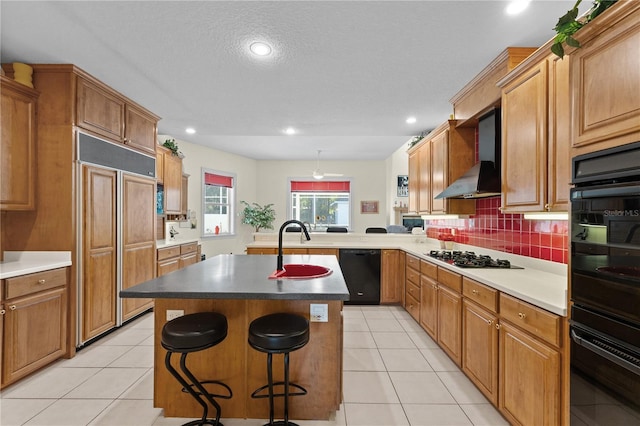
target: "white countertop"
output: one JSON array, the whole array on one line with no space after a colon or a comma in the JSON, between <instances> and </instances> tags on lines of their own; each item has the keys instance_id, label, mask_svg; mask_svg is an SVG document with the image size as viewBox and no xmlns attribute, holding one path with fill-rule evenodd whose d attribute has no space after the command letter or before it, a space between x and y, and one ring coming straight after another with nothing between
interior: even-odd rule
<instances>
[{"instance_id":1,"label":"white countertop","mask_svg":"<svg viewBox=\"0 0 640 426\"><path fill-rule=\"evenodd\" d=\"M157 249L168 247L195 242L199 242L199 239L195 238L191 238L193 239L177 239L173 240L169 239L161 240L156 240L156 245Z\"/></svg>"},{"instance_id":2,"label":"white countertop","mask_svg":"<svg viewBox=\"0 0 640 426\"><path fill-rule=\"evenodd\" d=\"M333 238L324 234L312 234L311 241L301 243L299 233L292 237L285 234L283 247L364 248L399 249L442 267L446 268L549 311L562 316L567 316L567 265L483 248L456 243L453 250L473 251L479 254L485 254L496 258L509 260L513 265L524 267L524 269L501 269L497 268L477 269L457 267L430 257L428 254L430 250L440 249L438 241L421 235L391 234L348 234ZM257 233L254 237L256 241L247 247L277 247L277 234Z\"/></svg>"},{"instance_id":3,"label":"white countertop","mask_svg":"<svg viewBox=\"0 0 640 426\"><path fill-rule=\"evenodd\" d=\"M0 279L4 279L64 267L71 265L71 252L65 251L31 251L27 252L9 251L5 251L3 255L4 260L0 262Z\"/></svg>"}]
</instances>

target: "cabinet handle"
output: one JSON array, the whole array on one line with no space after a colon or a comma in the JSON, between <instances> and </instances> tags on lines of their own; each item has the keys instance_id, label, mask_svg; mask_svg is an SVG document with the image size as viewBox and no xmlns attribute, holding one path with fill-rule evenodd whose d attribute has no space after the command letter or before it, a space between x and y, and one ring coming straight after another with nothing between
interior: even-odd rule
<instances>
[{"instance_id":1,"label":"cabinet handle","mask_svg":"<svg viewBox=\"0 0 640 426\"><path fill-rule=\"evenodd\" d=\"M437 285L432 285L432 288L436 290L437 290L438 286L437 288Z\"/></svg>"},{"instance_id":2,"label":"cabinet handle","mask_svg":"<svg viewBox=\"0 0 640 426\"><path fill-rule=\"evenodd\" d=\"M4 315L6 312L6 310L5 309L1 309L0 311L0 315Z\"/></svg>"},{"instance_id":3,"label":"cabinet handle","mask_svg":"<svg viewBox=\"0 0 640 426\"><path fill-rule=\"evenodd\" d=\"M474 289L473 291L472 289L472 293L475 295L479 295L479 291Z\"/></svg>"},{"instance_id":4,"label":"cabinet handle","mask_svg":"<svg viewBox=\"0 0 640 426\"><path fill-rule=\"evenodd\" d=\"M495 327L498 331L501 327L502 326L498 323L497 324L496 322Z\"/></svg>"},{"instance_id":5,"label":"cabinet handle","mask_svg":"<svg viewBox=\"0 0 640 426\"><path fill-rule=\"evenodd\" d=\"M46 280L44 279L40 279L39 281L38 279L38 284L45 284Z\"/></svg>"},{"instance_id":6,"label":"cabinet handle","mask_svg":"<svg viewBox=\"0 0 640 426\"><path fill-rule=\"evenodd\" d=\"M551 209L551 205L547 203L547 204L544 205L544 207L546 211L550 211Z\"/></svg>"},{"instance_id":7,"label":"cabinet handle","mask_svg":"<svg viewBox=\"0 0 640 426\"><path fill-rule=\"evenodd\" d=\"M16 305L12 305L8 308L13 311L14 310L16 309Z\"/></svg>"},{"instance_id":8,"label":"cabinet handle","mask_svg":"<svg viewBox=\"0 0 640 426\"><path fill-rule=\"evenodd\" d=\"M525 319L526 315L525 313L520 312L519 311L518 316L520 319Z\"/></svg>"},{"instance_id":9,"label":"cabinet handle","mask_svg":"<svg viewBox=\"0 0 640 426\"><path fill-rule=\"evenodd\" d=\"M493 324L493 321L491 320L487 320L487 323L490 328Z\"/></svg>"},{"instance_id":10,"label":"cabinet handle","mask_svg":"<svg viewBox=\"0 0 640 426\"><path fill-rule=\"evenodd\" d=\"M498 206L498 210L501 212L503 212L504 208L505 207L500 206L499 208Z\"/></svg>"}]
</instances>

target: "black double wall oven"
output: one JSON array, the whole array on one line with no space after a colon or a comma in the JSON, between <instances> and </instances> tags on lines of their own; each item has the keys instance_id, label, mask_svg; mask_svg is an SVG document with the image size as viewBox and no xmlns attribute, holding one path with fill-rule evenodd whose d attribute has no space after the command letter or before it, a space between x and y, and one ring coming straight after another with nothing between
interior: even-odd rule
<instances>
[{"instance_id":1,"label":"black double wall oven","mask_svg":"<svg viewBox=\"0 0 640 426\"><path fill-rule=\"evenodd\" d=\"M614 421L618 424L640 424L640 142L573 158L573 188L571 192L571 328L571 412L572 424L614 424L607 421ZM618 422L613 419L620 415Z\"/></svg>"}]
</instances>

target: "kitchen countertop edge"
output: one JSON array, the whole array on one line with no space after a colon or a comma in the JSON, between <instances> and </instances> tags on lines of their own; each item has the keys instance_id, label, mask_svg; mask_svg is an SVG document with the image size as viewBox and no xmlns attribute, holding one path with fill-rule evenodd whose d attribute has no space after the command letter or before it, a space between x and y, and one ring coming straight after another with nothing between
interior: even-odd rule
<instances>
[{"instance_id":1,"label":"kitchen countertop edge","mask_svg":"<svg viewBox=\"0 0 640 426\"><path fill-rule=\"evenodd\" d=\"M0 264L0 279L5 279L64 267L71 266L71 252L67 251L27 251L23 252L15 251L6 251L3 253L4 259Z\"/></svg>"}]
</instances>

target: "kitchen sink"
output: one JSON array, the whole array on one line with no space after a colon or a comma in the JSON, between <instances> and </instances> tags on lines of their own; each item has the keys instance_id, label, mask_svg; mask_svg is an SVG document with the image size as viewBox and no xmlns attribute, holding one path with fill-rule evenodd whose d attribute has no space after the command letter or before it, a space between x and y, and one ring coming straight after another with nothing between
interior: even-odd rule
<instances>
[{"instance_id":1,"label":"kitchen sink","mask_svg":"<svg viewBox=\"0 0 640 426\"><path fill-rule=\"evenodd\" d=\"M637 279L640 278L640 267L630 266L605 266L596 268L597 271L602 272L618 275L625 277L632 277Z\"/></svg>"},{"instance_id":2,"label":"kitchen sink","mask_svg":"<svg viewBox=\"0 0 640 426\"><path fill-rule=\"evenodd\" d=\"M311 279L318 278L330 275L333 271L331 269L320 265L304 264L285 264L282 271L275 271L267 278L272 279Z\"/></svg>"}]
</instances>

